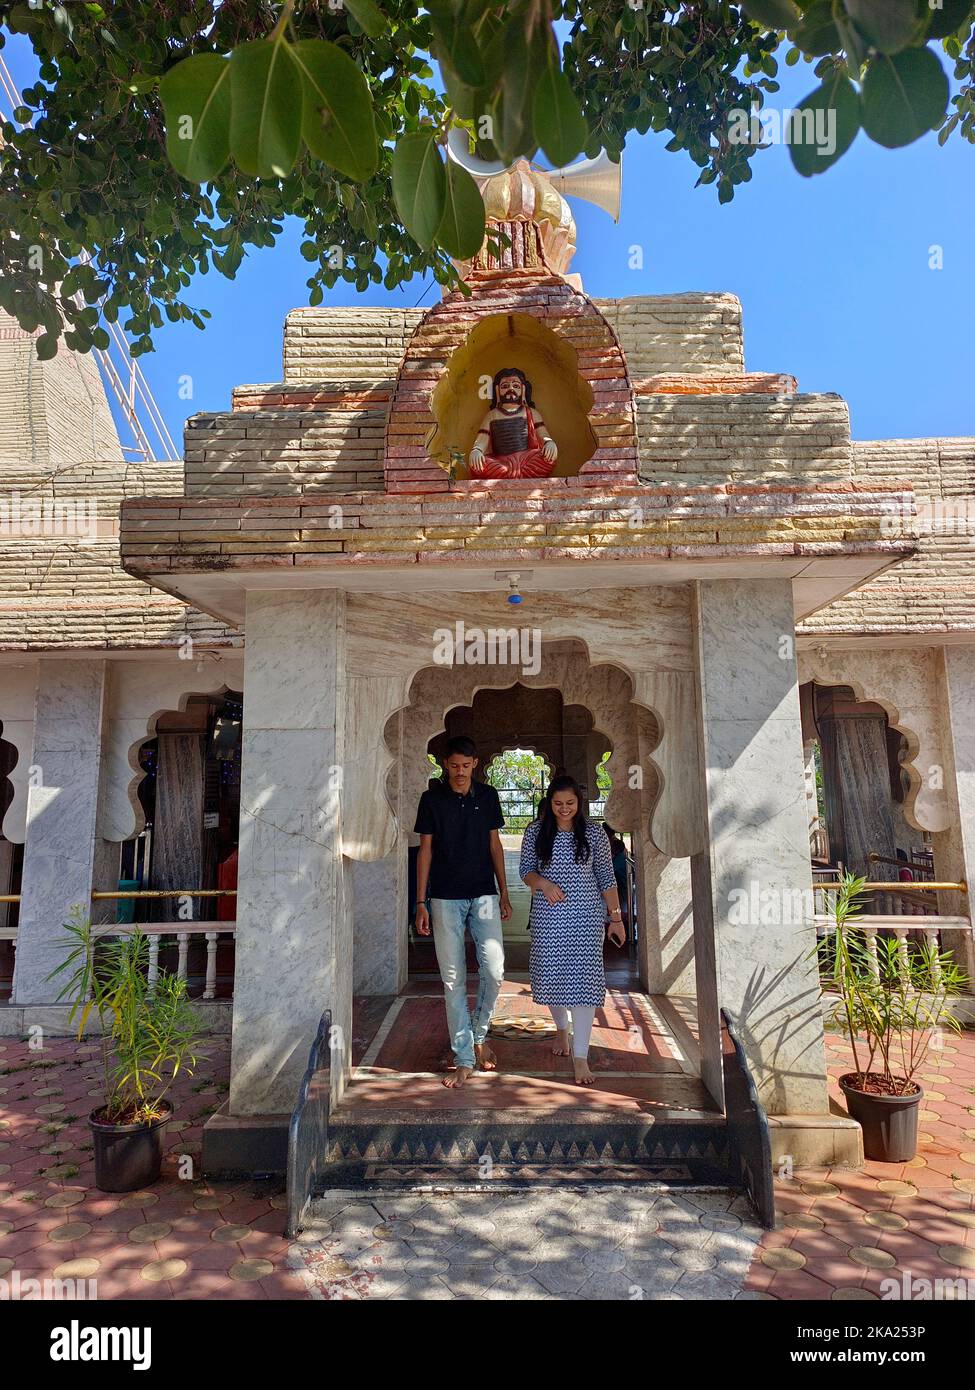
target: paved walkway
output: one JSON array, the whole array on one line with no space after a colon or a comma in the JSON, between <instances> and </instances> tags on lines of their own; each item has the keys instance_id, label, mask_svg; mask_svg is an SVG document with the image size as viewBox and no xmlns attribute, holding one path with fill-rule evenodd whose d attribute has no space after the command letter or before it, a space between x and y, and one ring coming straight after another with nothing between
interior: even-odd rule
<instances>
[{"instance_id":1,"label":"paved walkway","mask_svg":"<svg viewBox=\"0 0 975 1390\"><path fill-rule=\"evenodd\" d=\"M194 1179L202 1124L227 1092L227 1041L213 1039L206 1071L181 1081L173 1094L178 1111L162 1181L153 1190L117 1197L94 1190L87 1115L98 1097L98 1050L55 1039L39 1052L16 1040L0 1041L0 1277L95 1279L98 1298L310 1298L857 1299L883 1297L887 1278L909 1294L941 1279L940 1297L975 1295L975 1032L950 1041L925 1070L920 1154L910 1165L868 1164L863 1171L784 1172L778 1182L779 1230L762 1233L743 1199L725 1193L680 1191L655 1195L609 1189L433 1194L334 1193L317 1205L313 1225L291 1246L282 1236L283 1198L266 1184L242 1183L208 1185ZM842 1042L830 1039L833 1077L849 1068Z\"/></svg>"},{"instance_id":2,"label":"paved walkway","mask_svg":"<svg viewBox=\"0 0 975 1390\"><path fill-rule=\"evenodd\" d=\"M289 1263L300 1270L311 1297L333 1300L381 1298L412 1299L731 1299L750 1296L744 1284L762 1232L753 1222L748 1201L731 1193L683 1192L651 1197L632 1190L572 1190L560 1188L508 1193L466 1193L462 1195L391 1195L338 1192L315 1204L312 1221L290 1253Z\"/></svg>"},{"instance_id":3,"label":"paved walkway","mask_svg":"<svg viewBox=\"0 0 975 1390\"><path fill-rule=\"evenodd\" d=\"M926 1281L932 1285L929 1296L975 1298L975 1032L966 1031L937 1051L930 1051L920 1078L924 1090L917 1157L907 1164L866 1163L862 1170L801 1170L776 1182L780 1229L764 1234L760 1251L746 1283L750 1290L780 1299L875 1299L892 1297L891 1281L900 1286L903 1297L923 1295ZM849 1044L832 1034L827 1039L832 1097L845 1109L836 1078L852 1068Z\"/></svg>"},{"instance_id":4,"label":"paved walkway","mask_svg":"<svg viewBox=\"0 0 975 1390\"><path fill-rule=\"evenodd\" d=\"M99 1192L93 1185L93 1164L87 1116L99 1099L100 1049L57 1038L38 1051L12 1039L0 1042L0 1277L10 1280L15 1270L23 1279L95 1279L98 1298L302 1298L305 1288L287 1265L288 1242L283 1238L283 1198L257 1183L233 1183L210 1186L192 1178L199 1161L202 1125L224 1097L229 1073L229 1041L209 1039L210 1061L194 1078L181 1078L172 1095L178 1117L171 1125L163 1179L150 1190L119 1196Z\"/></svg>"}]
</instances>

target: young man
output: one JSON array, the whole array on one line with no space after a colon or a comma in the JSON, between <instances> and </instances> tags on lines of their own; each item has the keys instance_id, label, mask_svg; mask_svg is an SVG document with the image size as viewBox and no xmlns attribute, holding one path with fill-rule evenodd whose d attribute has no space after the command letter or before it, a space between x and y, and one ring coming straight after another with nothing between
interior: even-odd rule
<instances>
[{"instance_id":1,"label":"young man","mask_svg":"<svg viewBox=\"0 0 975 1390\"><path fill-rule=\"evenodd\" d=\"M442 784L432 786L421 796L414 830L421 836L417 870L416 928L421 935L430 935L432 918L434 942L444 990L448 1028L456 1066L443 1080L447 1087L463 1086L476 1065L487 1071L496 1069L497 1058L485 1040L504 975L502 922L512 915L505 877L504 852L498 831L505 825L497 790L472 778L479 761L474 743L468 738L454 738L447 744ZM465 937L468 929L474 941L481 979L473 1019L467 1003Z\"/></svg>"}]
</instances>

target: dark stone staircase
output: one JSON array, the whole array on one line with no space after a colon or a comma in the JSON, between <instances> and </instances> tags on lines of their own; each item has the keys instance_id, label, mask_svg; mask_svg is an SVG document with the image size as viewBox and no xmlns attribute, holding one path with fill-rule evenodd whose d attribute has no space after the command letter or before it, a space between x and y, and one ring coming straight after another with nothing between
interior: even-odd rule
<instances>
[{"instance_id":1,"label":"dark stone staircase","mask_svg":"<svg viewBox=\"0 0 975 1390\"><path fill-rule=\"evenodd\" d=\"M404 1108L376 1112L353 1101L337 1106L329 1116L326 1159L315 1186L319 1192L330 1186L373 1185L391 1186L434 1185L468 1186L501 1181L516 1186L603 1182L664 1183L668 1185L729 1185L732 1176L725 1116L704 1111L632 1113L575 1107L552 1111L450 1110L417 1112Z\"/></svg>"},{"instance_id":2,"label":"dark stone staircase","mask_svg":"<svg viewBox=\"0 0 975 1390\"><path fill-rule=\"evenodd\" d=\"M329 1013L323 1015L290 1125L288 1176L288 1234L300 1232L312 1199L334 1188L365 1187L396 1189L617 1185L640 1187L715 1187L747 1190L764 1225L775 1225L768 1123L748 1071L733 1019L723 1011L722 1039L726 1112L720 1111L697 1076L666 1074L616 1079L615 1104L608 1092L567 1097L563 1089L535 1085L536 1074L511 1077L497 1075L444 1096L437 1077L360 1068L338 1105L330 1104Z\"/></svg>"}]
</instances>

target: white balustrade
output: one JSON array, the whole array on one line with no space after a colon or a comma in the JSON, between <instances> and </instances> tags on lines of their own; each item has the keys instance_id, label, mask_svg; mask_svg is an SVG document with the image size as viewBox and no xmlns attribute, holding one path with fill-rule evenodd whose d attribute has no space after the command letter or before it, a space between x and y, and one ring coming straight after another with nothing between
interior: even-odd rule
<instances>
[{"instance_id":1,"label":"white balustrade","mask_svg":"<svg viewBox=\"0 0 975 1390\"><path fill-rule=\"evenodd\" d=\"M214 931L209 931L205 933L207 945L207 953L205 987L203 995L204 1000L212 1000L215 996L218 932Z\"/></svg>"},{"instance_id":2,"label":"white balustrade","mask_svg":"<svg viewBox=\"0 0 975 1390\"><path fill-rule=\"evenodd\" d=\"M906 976L909 964L909 943L912 932L920 933L931 951L950 950L952 945L952 934L963 934L971 939L974 933L971 920L964 916L930 915L906 918L902 915L863 914L846 922L847 928L862 932L866 940L870 972L876 980L879 976L877 937L881 930L891 931L897 939L897 952L902 972ZM817 914L815 919L818 938L827 938L835 933L835 921L827 914ZM936 963L932 972L935 980L939 979L940 971Z\"/></svg>"},{"instance_id":3,"label":"white balustrade","mask_svg":"<svg viewBox=\"0 0 975 1390\"><path fill-rule=\"evenodd\" d=\"M237 924L230 921L204 921L182 922L154 922L127 924L111 923L100 928L99 935L114 936L141 930L148 938L149 948L148 982L151 986L158 980L160 950L165 940L175 937L177 948L176 975L183 980L188 980L189 949L193 941L205 940L206 958L204 988L201 998L205 1001L214 1000L216 996L218 943L221 936L234 939Z\"/></svg>"},{"instance_id":4,"label":"white balustrade","mask_svg":"<svg viewBox=\"0 0 975 1390\"><path fill-rule=\"evenodd\" d=\"M149 951L148 972L147 976L150 987L154 986L158 979L159 945L159 938L158 934L153 934L148 938Z\"/></svg>"}]
</instances>

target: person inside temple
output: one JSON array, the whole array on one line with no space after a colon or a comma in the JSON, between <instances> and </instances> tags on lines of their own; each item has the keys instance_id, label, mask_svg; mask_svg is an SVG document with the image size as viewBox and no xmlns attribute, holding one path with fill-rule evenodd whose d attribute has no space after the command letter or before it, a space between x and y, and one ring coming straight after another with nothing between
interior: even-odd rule
<instances>
[{"instance_id":1,"label":"person inside temple","mask_svg":"<svg viewBox=\"0 0 975 1390\"><path fill-rule=\"evenodd\" d=\"M472 477L497 478L529 478L551 476L557 461L558 450L533 402L531 382L518 367L504 367L494 376L490 410L484 418L469 455L469 472Z\"/></svg>"}]
</instances>

